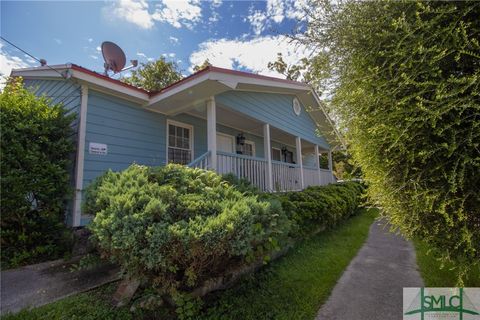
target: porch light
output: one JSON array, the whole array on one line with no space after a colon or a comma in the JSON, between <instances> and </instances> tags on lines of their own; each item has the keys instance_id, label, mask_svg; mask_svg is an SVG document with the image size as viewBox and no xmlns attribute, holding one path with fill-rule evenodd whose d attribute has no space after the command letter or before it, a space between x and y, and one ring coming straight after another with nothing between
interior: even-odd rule
<instances>
[{"instance_id":1,"label":"porch light","mask_svg":"<svg viewBox=\"0 0 480 320\"><path fill-rule=\"evenodd\" d=\"M245 143L245 139L246 140L244 135L242 134L244 133L239 133L236 138L237 145L242 145L242 147Z\"/></svg>"}]
</instances>

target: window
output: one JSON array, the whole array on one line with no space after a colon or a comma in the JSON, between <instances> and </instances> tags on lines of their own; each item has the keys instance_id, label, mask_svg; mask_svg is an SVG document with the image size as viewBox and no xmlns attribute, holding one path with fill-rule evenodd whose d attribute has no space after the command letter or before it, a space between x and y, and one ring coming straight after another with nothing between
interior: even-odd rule
<instances>
[{"instance_id":1,"label":"window","mask_svg":"<svg viewBox=\"0 0 480 320\"><path fill-rule=\"evenodd\" d=\"M286 151L284 154L284 162L289 163L293 163L291 164L295 163L293 157L293 152L289 151Z\"/></svg>"},{"instance_id":2,"label":"window","mask_svg":"<svg viewBox=\"0 0 480 320\"><path fill-rule=\"evenodd\" d=\"M277 161L281 161L281 150L276 148L272 148L271 153L272 160Z\"/></svg>"},{"instance_id":3,"label":"window","mask_svg":"<svg viewBox=\"0 0 480 320\"><path fill-rule=\"evenodd\" d=\"M240 154L254 157L255 155L255 146L254 142L246 140L245 141L243 145L237 145L237 154Z\"/></svg>"},{"instance_id":4,"label":"window","mask_svg":"<svg viewBox=\"0 0 480 320\"><path fill-rule=\"evenodd\" d=\"M175 122L167 122L168 128L168 154L167 163L175 163L182 164L186 165L192 161L192 152L193 130L191 126Z\"/></svg>"}]
</instances>

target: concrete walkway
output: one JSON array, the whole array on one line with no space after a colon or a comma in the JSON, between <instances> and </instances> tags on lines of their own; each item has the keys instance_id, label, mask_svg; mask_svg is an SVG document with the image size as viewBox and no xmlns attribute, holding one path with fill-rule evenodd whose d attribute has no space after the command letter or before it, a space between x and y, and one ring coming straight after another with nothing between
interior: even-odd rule
<instances>
[{"instance_id":1,"label":"concrete walkway","mask_svg":"<svg viewBox=\"0 0 480 320\"><path fill-rule=\"evenodd\" d=\"M57 261L47 262L11 270L2 271L0 274L1 284L0 307L1 314L20 311L21 309L29 307L36 307L53 302L71 295L92 289L101 285L118 279L119 268L109 265L105 265L89 270L70 272L72 263L77 261L64 262L62 259Z\"/></svg>"},{"instance_id":2,"label":"concrete walkway","mask_svg":"<svg viewBox=\"0 0 480 320\"><path fill-rule=\"evenodd\" d=\"M401 320L402 314L403 287L423 287L423 281L418 271L414 249L411 243L399 236L391 233L382 221L375 220L370 229L367 241L347 268L337 284L328 300L322 307L317 315L316 320Z\"/></svg>"}]
</instances>

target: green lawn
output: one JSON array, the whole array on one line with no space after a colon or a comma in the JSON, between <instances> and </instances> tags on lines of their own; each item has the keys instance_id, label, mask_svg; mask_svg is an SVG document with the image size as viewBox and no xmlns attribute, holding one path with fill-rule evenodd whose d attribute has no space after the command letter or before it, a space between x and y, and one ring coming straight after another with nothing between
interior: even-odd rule
<instances>
[{"instance_id":1,"label":"green lawn","mask_svg":"<svg viewBox=\"0 0 480 320\"><path fill-rule=\"evenodd\" d=\"M439 255L436 250L431 250L429 253L429 246L420 240L415 240L414 243L416 251L417 261L423 279L426 287L457 287L458 271L453 263L448 263L443 266L438 259ZM478 266L470 272L464 282L464 287L480 287L480 265L476 265Z\"/></svg>"},{"instance_id":2,"label":"green lawn","mask_svg":"<svg viewBox=\"0 0 480 320\"><path fill-rule=\"evenodd\" d=\"M255 275L251 276L235 287L220 294L201 319L313 319L321 305L325 302L344 270L366 240L370 226L377 214L377 209L369 209L332 230L320 234L304 241L295 248L286 256Z\"/></svg>"},{"instance_id":3,"label":"green lawn","mask_svg":"<svg viewBox=\"0 0 480 320\"><path fill-rule=\"evenodd\" d=\"M235 287L208 297L208 305L201 319L313 319L318 309L325 301L344 270L365 241L368 234L369 227L377 214L377 210L369 209L350 219L334 229L321 233L302 242L294 248L284 257L276 261L256 274L246 277ZM108 304L116 285L112 284L89 292L76 295L39 308L23 311L15 315L4 316L1 320L24 320L43 319L47 320L74 319L121 319L159 318L164 319L169 318L167 310L159 310L156 314L148 313L144 318L142 314L133 314L126 308L114 309Z\"/></svg>"}]
</instances>

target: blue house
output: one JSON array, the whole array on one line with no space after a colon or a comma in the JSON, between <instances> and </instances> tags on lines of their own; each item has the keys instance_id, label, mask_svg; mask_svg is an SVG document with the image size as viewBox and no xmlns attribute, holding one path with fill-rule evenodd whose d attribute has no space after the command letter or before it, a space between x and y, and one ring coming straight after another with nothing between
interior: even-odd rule
<instances>
[{"instance_id":1,"label":"blue house","mask_svg":"<svg viewBox=\"0 0 480 320\"><path fill-rule=\"evenodd\" d=\"M62 103L70 111L78 114L74 129L77 148L72 175L75 197L67 216L68 223L73 226L82 226L91 218L81 213L82 193L86 186L108 169L121 170L134 163L158 167L172 162L216 171L221 174L230 173L247 179L263 191L281 191L300 190L311 185L324 185L335 181L332 171L331 150L340 145L339 137L331 121L325 112L318 97L311 87L302 83L209 66L157 92L149 92L73 64L12 70L12 76L23 76L25 85L39 95L46 95L55 103ZM328 168L320 168L320 154L328 155Z\"/></svg>"}]
</instances>

